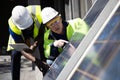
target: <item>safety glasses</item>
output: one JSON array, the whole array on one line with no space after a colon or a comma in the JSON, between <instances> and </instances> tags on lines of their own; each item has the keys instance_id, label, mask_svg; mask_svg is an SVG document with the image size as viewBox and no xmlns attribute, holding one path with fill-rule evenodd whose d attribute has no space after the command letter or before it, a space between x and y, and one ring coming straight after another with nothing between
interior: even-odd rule
<instances>
[{"instance_id":1,"label":"safety glasses","mask_svg":"<svg viewBox=\"0 0 120 80\"><path fill-rule=\"evenodd\" d=\"M56 16L56 17L47 23L46 26L50 28L55 27L55 25L59 23L60 21L60 16Z\"/></svg>"}]
</instances>

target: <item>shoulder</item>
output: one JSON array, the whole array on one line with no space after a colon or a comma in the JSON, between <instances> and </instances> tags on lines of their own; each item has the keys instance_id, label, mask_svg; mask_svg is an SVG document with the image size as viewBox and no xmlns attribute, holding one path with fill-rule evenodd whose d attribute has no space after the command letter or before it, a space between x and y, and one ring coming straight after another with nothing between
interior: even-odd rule
<instances>
[{"instance_id":1,"label":"shoulder","mask_svg":"<svg viewBox=\"0 0 120 80\"><path fill-rule=\"evenodd\" d=\"M26 7L31 14L37 15L41 15L41 6L39 5L30 5Z\"/></svg>"},{"instance_id":2,"label":"shoulder","mask_svg":"<svg viewBox=\"0 0 120 80\"><path fill-rule=\"evenodd\" d=\"M73 23L84 22L84 20L80 18L76 18L66 21L69 23Z\"/></svg>"},{"instance_id":3,"label":"shoulder","mask_svg":"<svg viewBox=\"0 0 120 80\"><path fill-rule=\"evenodd\" d=\"M8 20L8 23L10 28L15 27L17 26L13 24L15 23L12 22L11 16Z\"/></svg>"},{"instance_id":4,"label":"shoulder","mask_svg":"<svg viewBox=\"0 0 120 80\"><path fill-rule=\"evenodd\" d=\"M68 21L70 26L75 30L77 30L86 29L86 31L89 27L83 19L79 18L76 18Z\"/></svg>"},{"instance_id":5,"label":"shoulder","mask_svg":"<svg viewBox=\"0 0 120 80\"><path fill-rule=\"evenodd\" d=\"M41 6L39 5L29 5L25 7L28 9L28 10L36 8L40 8L41 10Z\"/></svg>"},{"instance_id":6,"label":"shoulder","mask_svg":"<svg viewBox=\"0 0 120 80\"><path fill-rule=\"evenodd\" d=\"M83 24L83 20L80 18L76 18L66 21L70 24L68 25L75 26L79 26L82 22Z\"/></svg>"},{"instance_id":7,"label":"shoulder","mask_svg":"<svg viewBox=\"0 0 120 80\"><path fill-rule=\"evenodd\" d=\"M79 18L73 18L75 19L68 20L68 23L72 26L80 26L87 25L85 21L83 19Z\"/></svg>"}]
</instances>

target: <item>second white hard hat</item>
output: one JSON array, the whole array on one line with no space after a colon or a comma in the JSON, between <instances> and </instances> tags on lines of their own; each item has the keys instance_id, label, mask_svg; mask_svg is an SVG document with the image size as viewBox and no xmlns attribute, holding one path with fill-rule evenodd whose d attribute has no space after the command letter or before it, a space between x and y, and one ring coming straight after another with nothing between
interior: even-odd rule
<instances>
[{"instance_id":1,"label":"second white hard hat","mask_svg":"<svg viewBox=\"0 0 120 80\"><path fill-rule=\"evenodd\" d=\"M33 23L33 22L32 18L28 10L23 6L18 5L20 6L15 6L12 11L12 15L11 18L13 22L19 29L23 30L29 28Z\"/></svg>"},{"instance_id":2,"label":"second white hard hat","mask_svg":"<svg viewBox=\"0 0 120 80\"><path fill-rule=\"evenodd\" d=\"M42 13L43 24L45 24L52 19L58 15L58 12L54 9L50 7L46 7L44 8L43 8L41 13Z\"/></svg>"}]
</instances>

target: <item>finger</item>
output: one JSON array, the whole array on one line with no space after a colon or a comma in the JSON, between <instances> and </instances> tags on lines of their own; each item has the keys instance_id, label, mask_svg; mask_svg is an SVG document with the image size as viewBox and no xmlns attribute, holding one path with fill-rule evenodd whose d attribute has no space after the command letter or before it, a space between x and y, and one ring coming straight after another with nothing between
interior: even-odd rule
<instances>
[{"instance_id":1,"label":"finger","mask_svg":"<svg viewBox=\"0 0 120 80\"><path fill-rule=\"evenodd\" d=\"M75 50L75 47L70 43L69 42L70 47Z\"/></svg>"},{"instance_id":2,"label":"finger","mask_svg":"<svg viewBox=\"0 0 120 80\"><path fill-rule=\"evenodd\" d=\"M35 41L33 45L36 46L37 46L38 41Z\"/></svg>"},{"instance_id":3,"label":"finger","mask_svg":"<svg viewBox=\"0 0 120 80\"><path fill-rule=\"evenodd\" d=\"M60 40L60 41L66 43L70 43L68 41L64 40Z\"/></svg>"},{"instance_id":4,"label":"finger","mask_svg":"<svg viewBox=\"0 0 120 80\"><path fill-rule=\"evenodd\" d=\"M36 44L39 42L37 41L33 42Z\"/></svg>"}]
</instances>

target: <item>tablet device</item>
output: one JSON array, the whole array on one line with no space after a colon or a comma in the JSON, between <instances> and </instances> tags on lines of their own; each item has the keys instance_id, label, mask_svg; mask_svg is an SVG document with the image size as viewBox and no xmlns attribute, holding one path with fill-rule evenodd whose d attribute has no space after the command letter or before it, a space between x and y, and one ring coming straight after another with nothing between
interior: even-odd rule
<instances>
[{"instance_id":1,"label":"tablet device","mask_svg":"<svg viewBox=\"0 0 120 80\"><path fill-rule=\"evenodd\" d=\"M20 51L24 48L30 48L24 43L17 43L13 44L9 44L11 47L18 51Z\"/></svg>"}]
</instances>

